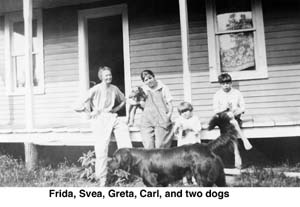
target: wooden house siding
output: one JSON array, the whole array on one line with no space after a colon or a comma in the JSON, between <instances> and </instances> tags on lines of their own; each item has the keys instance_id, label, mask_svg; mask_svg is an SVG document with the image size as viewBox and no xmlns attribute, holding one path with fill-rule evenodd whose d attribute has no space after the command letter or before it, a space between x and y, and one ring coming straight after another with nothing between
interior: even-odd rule
<instances>
[{"instance_id":1,"label":"wooden house siding","mask_svg":"<svg viewBox=\"0 0 300 207\"><path fill-rule=\"evenodd\" d=\"M1 75L0 82L0 94L2 94L0 97L0 124L4 125L13 124L18 126L23 125L24 125L24 117L25 113L24 106L24 98L25 97L21 96L10 97L6 95L5 82L5 59L4 32L4 16L0 17L0 43L1 41L0 48L0 77Z\"/></svg>"},{"instance_id":2,"label":"wooden house siding","mask_svg":"<svg viewBox=\"0 0 300 207\"><path fill-rule=\"evenodd\" d=\"M245 97L249 114L266 114L273 115L290 113L288 114L300 113L300 89L299 85L300 75L300 26L299 3L290 1L288 3L277 1L271 4L265 1L263 5L265 31L267 58L269 78L265 80L254 80L242 82L239 83L240 90L242 90L245 95Z\"/></svg>"},{"instance_id":3,"label":"wooden house siding","mask_svg":"<svg viewBox=\"0 0 300 207\"><path fill-rule=\"evenodd\" d=\"M74 103L78 97L79 88L78 85L79 78L78 73L78 46L77 9L61 8L49 9L43 11L44 65L44 77L45 85L44 94L34 94L34 113L35 125L38 127L48 126L46 127L67 125L80 122L78 115L72 111ZM13 96L5 95L1 97L0 109L1 117L1 123L24 126L24 116L25 104L23 95ZM0 44L0 63L1 77L5 77L4 56L4 44ZM3 32L4 34L3 19L1 17L0 30L0 42L4 43ZM5 91L4 81L1 80L0 90L2 94L6 94Z\"/></svg>"},{"instance_id":4,"label":"wooden house siding","mask_svg":"<svg viewBox=\"0 0 300 207\"><path fill-rule=\"evenodd\" d=\"M265 115L275 115L289 113L300 113L300 86L299 82L300 78L300 23L299 6L286 6L283 8L275 3L264 2L263 8L265 31L267 56L268 70L268 78L259 80L248 80L235 82L234 87L238 88L243 94L245 98L247 110L246 116ZM212 113L212 99L213 95L219 88L218 84L209 82L207 34L205 15L204 5L196 7L191 5L189 14L190 20L190 62L192 74L192 99L197 115L206 120Z\"/></svg>"},{"instance_id":5,"label":"wooden house siding","mask_svg":"<svg viewBox=\"0 0 300 207\"><path fill-rule=\"evenodd\" d=\"M276 5L278 1L271 3L264 1L263 8L265 30L268 70L268 79L238 81L233 84L244 94L247 105L247 115L296 113L300 113L300 25L300 16L297 7L287 6L283 9ZM69 6L43 10L44 65L45 75L45 94L34 94L34 113L36 125L68 125L82 121L72 110L73 103L77 100L79 93L78 52L78 9L85 7ZM157 78L169 87L174 98L175 107L184 98L181 43L178 2L148 1L148 5L141 1L134 1L128 4L129 12L129 31L131 82L132 86L141 85L140 72L145 69L153 70ZM207 31L204 0L200 4L195 1L188 1L189 17L189 43L192 96L192 101L197 115L205 121L212 115L212 96L219 88L218 83L209 83ZM12 96L2 95L0 99L0 123L19 125L24 125L24 96ZM0 16L0 93L5 95L4 36L4 18Z\"/></svg>"},{"instance_id":6,"label":"wooden house siding","mask_svg":"<svg viewBox=\"0 0 300 207\"><path fill-rule=\"evenodd\" d=\"M138 15L132 8L133 5L129 5L129 24L130 54L130 62L132 86L141 85L140 73L145 69L152 70L155 74L157 79L161 80L164 84L168 86L174 99L174 105L178 105L179 101L183 100L183 88L181 43L178 4L173 2L173 7L168 8L167 12L160 7L155 10L144 8L147 11L139 11ZM146 13L148 15L140 15ZM158 5L163 3L157 3Z\"/></svg>"},{"instance_id":7,"label":"wooden house siding","mask_svg":"<svg viewBox=\"0 0 300 207\"><path fill-rule=\"evenodd\" d=\"M72 109L74 105L74 101L78 98L79 87L78 86L79 78L78 71L78 35L77 10L73 8L64 7L52 9L44 10L43 14L44 48L45 88L45 94L35 96L35 118L39 124L44 125L56 125L75 123L79 121L78 116Z\"/></svg>"}]
</instances>

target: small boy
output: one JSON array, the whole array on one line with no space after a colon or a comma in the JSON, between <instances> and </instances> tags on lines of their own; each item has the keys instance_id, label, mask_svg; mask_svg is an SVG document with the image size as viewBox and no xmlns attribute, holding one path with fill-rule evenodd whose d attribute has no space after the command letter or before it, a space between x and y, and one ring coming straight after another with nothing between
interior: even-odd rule
<instances>
[{"instance_id":1,"label":"small boy","mask_svg":"<svg viewBox=\"0 0 300 207\"><path fill-rule=\"evenodd\" d=\"M188 144L200 143L201 142L200 138L201 124L198 118L198 117L193 115L193 107L190 103L186 102L181 102L177 108L180 116L179 117L175 122L174 128L174 132L177 137L177 145L179 146L183 145Z\"/></svg>"},{"instance_id":2,"label":"small boy","mask_svg":"<svg viewBox=\"0 0 300 207\"><path fill-rule=\"evenodd\" d=\"M246 150L251 150L252 146L249 141L243 134L241 130L242 123L241 116L245 111L245 104L244 99L240 91L232 87L232 80L231 76L227 73L224 73L220 75L219 74L218 81L220 83L221 89L216 92L213 99L213 108L215 113L218 113L227 110L231 111L232 113L231 115L235 117L234 122L231 123L235 125L235 126L243 142L243 144Z\"/></svg>"}]
</instances>

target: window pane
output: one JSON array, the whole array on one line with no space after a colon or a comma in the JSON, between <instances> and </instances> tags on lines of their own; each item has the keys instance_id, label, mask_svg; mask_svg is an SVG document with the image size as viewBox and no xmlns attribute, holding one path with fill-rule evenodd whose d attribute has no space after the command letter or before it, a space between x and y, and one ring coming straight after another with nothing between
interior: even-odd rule
<instances>
[{"instance_id":1,"label":"window pane","mask_svg":"<svg viewBox=\"0 0 300 207\"><path fill-rule=\"evenodd\" d=\"M221 69L222 72L228 72L246 70L254 70L255 68L254 45L253 32L242 32L244 33L228 34L220 35L219 38L220 51Z\"/></svg>"},{"instance_id":2,"label":"window pane","mask_svg":"<svg viewBox=\"0 0 300 207\"><path fill-rule=\"evenodd\" d=\"M252 13L250 12L238 12L234 13L229 13L217 15L217 28L219 32L244 29L249 29L253 28L252 15Z\"/></svg>"},{"instance_id":3,"label":"window pane","mask_svg":"<svg viewBox=\"0 0 300 207\"><path fill-rule=\"evenodd\" d=\"M12 52L14 55L23 54L24 54L25 46L24 27L24 22L17 22L13 23L12 44ZM33 52L37 51L37 21L35 20L33 20L33 25L32 23L33 28L32 32L33 40Z\"/></svg>"},{"instance_id":4,"label":"window pane","mask_svg":"<svg viewBox=\"0 0 300 207\"><path fill-rule=\"evenodd\" d=\"M232 13L244 11L251 11L251 0L216 0L216 9L217 15L220 14L228 13Z\"/></svg>"},{"instance_id":5,"label":"window pane","mask_svg":"<svg viewBox=\"0 0 300 207\"><path fill-rule=\"evenodd\" d=\"M39 70L37 70L37 55L35 54L32 55L33 61L33 86L38 86L39 81L38 77L41 77L41 75Z\"/></svg>"},{"instance_id":6,"label":"window pane","mask_svg":"<svg viewBox=\"0 0 300 207\"><path fill-rule=\"evenodd\" d=\"M15 57L14 66L15 71L16 75L15 74L16 86L17 88L24 87L25 87L25 74L24 67L25 63L24 60L24 56L17 56L19 57Z\"/></svg>"},{"instance_id":7,"label":"window pane","mask_svg":"<svg viewBox=\"0 0 300 207\"><path fill-rule=\"evenodd\" d=\"M16 88L26 87L25 86L25 72L24 68L25 62L25 56L17 56L13 57L13 70L15 75L13 76L15 77L14 79ZM34 86L38 86L39 83L38 76L37 69L36 67L37 63L37 59L35 53L33 56L33 84Z\"/></svg>"},{"instance_id":8,"label":"window pane","mask_svg":"<svg viewBox=\"0 0 300 207\"><path fill-rule=\"evenodd\" d=\"M242 29L246 29L253 28L252 13L251 7L250 0L224 0L220 1L216 1L217 26L218 31L220 32L224 31Z\"/></svg>"}]
</instances>

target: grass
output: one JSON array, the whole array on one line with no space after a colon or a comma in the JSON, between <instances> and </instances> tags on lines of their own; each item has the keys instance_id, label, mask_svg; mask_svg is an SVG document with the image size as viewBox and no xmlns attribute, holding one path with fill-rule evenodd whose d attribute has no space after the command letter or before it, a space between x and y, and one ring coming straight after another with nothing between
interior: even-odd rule
<instances>
[{"instance_id":1,"label":"grass","mask_svg":"<svg viewBox=\"0 0 300 207\"><path fill-rule=\"evenodd\" d=\"M18 160L6 155L0 155L0 186L3 187L75 187L94 187L98 186L96 182L81 178L82 173L84 169L66 162L60 164L56 167L40 167L33 171L27 171L24 162L20 160ZM286 177L283 173L283 171L287 171L300 172L300 165L289 166L285 164L280 167L274 168L268 168L252 167L248 170L240 175L234 177L234 182L230 183L229 186L234 187L300 187L300 179L298 178ZM119 171L113 175L109 175L109 186L136 187L140 187L144 186L140 178L131 175L123 171ZM171 185L177 187L183 186L180 181L178 182Z\"/></svg>"},{"instance_id":2,"label":"grass","mask_svg":"<svg viewBox=\"0 0 300 207\"><path fill-rule=\"evenodd\" d=\"M233 186L238 187L300 187L300 181L299 177L288 177L283 173L287 171L289 172L293 171L294 172L299 172L300 168L296 169L294 167L288 168L286 165L282 167L272 168L257 168L253 167L244 172L239 176L236 177L235 181Z\"/></svg>"},{"instance_id":3,"label":"grass","mask_svg":"<svg viewBox=\"0 0 300 207\"><path fill-rule=\"evenodd\" d=\"M3 187L53 187L69 187L92 186L97 186L97 183L88 182L85 180L79 178L80 173L79 172L80 169L78 167L64 163L60 164L57 168L47 167L40 167L36 170L32 171L27 170L23 161L18 160L6 155L0 155L0 186Z\"/></svg>"}]
</instances>

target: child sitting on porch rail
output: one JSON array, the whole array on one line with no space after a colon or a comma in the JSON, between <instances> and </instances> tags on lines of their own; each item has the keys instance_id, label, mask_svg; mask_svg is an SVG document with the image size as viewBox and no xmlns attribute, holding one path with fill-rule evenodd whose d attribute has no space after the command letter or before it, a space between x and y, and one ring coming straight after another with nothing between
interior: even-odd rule
<instances>
[{"instance_id":1,"label":"child sitting on porch rail","mask_svg":"<svg viewBox=\"0 0 300 207\"><path fill-rule=\"evenodd\" d=\"M241 139L246 150L251 150L252 146L249 141L244 135L241 130L242 123L241 116L245 111L245 104L244 99L240 91L232 87L232 80L231 76L227 73L224 73L220 75L219 74L218 81L220 83L221 89L216 92L213 98L213 108L215 113L218 113L227 110L232 111L231 116L234 116L235 119L231 119L233 120L232 124L234 124L239 133Z\"/></svg>"}]
</instances>

